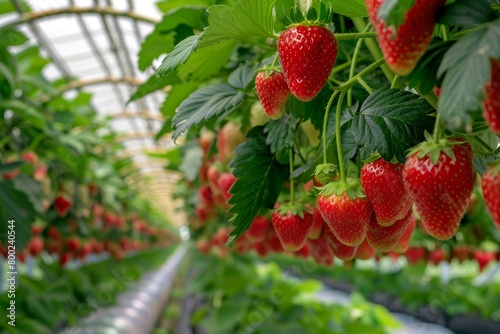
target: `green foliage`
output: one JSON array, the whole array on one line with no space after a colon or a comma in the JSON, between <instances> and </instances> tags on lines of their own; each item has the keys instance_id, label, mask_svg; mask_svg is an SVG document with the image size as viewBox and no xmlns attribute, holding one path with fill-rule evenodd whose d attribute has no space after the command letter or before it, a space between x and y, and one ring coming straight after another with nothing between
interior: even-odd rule
<instances>
[{"instance_id":1,"label":"green foliage","mask_svg":"<svg viewBox=\"0 0 500 334\"><path fill-rule=\"evenodd\" d=\"M483 87L490 77L490 58L496 59L500 58L500 43L497 42L500 35L500 19L488 24L485 28L469 33L454 44L446 53L438 70L438 76L444 76L438 108L443 122L450 130L462 132L469 131L474 118L480 117L481 102L483 95Z\"/></svg>"},{"instance_id":2,"label":"green foliage","mask_svg":"<svg viewBox=\"0 0 500 334\"><path fill-rule=\"evenodd\" d=\"M474 1L464 0L457 0L446 7L439 19L439 23L451 26L472 26L484 24L493 20L499 16L491 7L489 0L478 0Z\"/></svg>"},{"instance_id":3,"label":"green foliage","mask_svg":"<svg viewBox=\"0 0 500 334\"><path fill-rule=\"evenodd\" d=\"M286 114L278 120L271 120L265 127L264 132L267 136L266 139L266 143L270 148L272 154L275 155L278 161L283 164L287 164L289 160L289 149L293 147L294 145L295 132L301 120L296 118L290 114Z\"/></svg>"},{"instance_id":4,"label":"green foliage","mask_svg":"<svg viewBox=\"0 0 500 334\"><path fill-rule=\"evenodd\" d=\"M262 211L273 208L283 184L288 178L288 166L279 164L276 159L266 144L266 137L262 134L263 128L255 128L247 134L248 140L236 148L235 152L236 156L231 162L230 166L237 179L229 192L233 195L229 201L233 206L228 211L236 215L231 220L232 225L236 227L231 233L234 241L244 232L248 229L253 219Z\"/></svg>"},{"instance_id":5,"label":"green foliage","mask_svg":"<svg viewBox=\"0 0 500 334\"><path fill-rule=\"evenodd\" d=\"M367 159L372 153L379 153L385 160L390 161L395 156L402 164L406 159L406 151L423 140L425 130L431 131L433 124L433 118L427 116L433 112L433 108L423 99L414 93L393 89L380 89L371 94L354 117L352 123L353 136L360 151L361 159Z\"/></svg>"}]
</instances>

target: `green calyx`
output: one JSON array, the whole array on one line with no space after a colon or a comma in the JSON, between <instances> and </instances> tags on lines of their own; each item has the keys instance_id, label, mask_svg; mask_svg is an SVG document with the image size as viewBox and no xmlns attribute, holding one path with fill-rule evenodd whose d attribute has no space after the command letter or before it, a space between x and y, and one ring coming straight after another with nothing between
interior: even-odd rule
<instances>
[{"instance_id":1,"label":"green calyx","mask_svg":"<svg viewBox=\"0 0 500 334\"><path fill-rule=\"evenodd\" d=\"M285 23L287 27L298 25L315 26L322 25L326 25L332 22L333 10L331 4L328 5L328 7L322 2L320 2L319 10L312 5L304 14L299 7L295 7L291 8L290 13L285 13Z\"/></svg>"},{"instance_id":2,"label":"green calyx","mask_svg":"<svg viewBox=\"0 0 500 334\"><path fill-rule=\"evenodd\" d=\"M453 151L453 147L462 144L466 141L462 141L450 138L443 138L438 140L436 144L433 137L427 132L425 132L425 137L427 141L421 143L413 148L409 151L408 156L410 156L416 153L418 158L421 159L428 155L431 162L435 166L438 162L442 152L454 161L456 159L455 155Z\"/></svg>"},{"instance_id":3,"label":"green calyx","mask_svg":"<svg viewBox=\"0 0 500 334\"><path fill-rule=\"evenodd\" d=\"M362 198L366 197L364 190L362 186L359 178L347 178L345 182L339 181L335 181L328 184L323 187L319 195L327 196L335 194L336 195L340 195L346 192L351 199Z\"/></svg>"},{"instance_id":4,"label":"green calyx","mask_svg":"<svg viewBox=\"0 0 500 334\"><path fill-rule=\"evenodd\" d=\"M335 178L338 174L338 171L337 166L331 163L324 163L316 166L314 173L314 176L318 181L319 182L324 185L334 180Z\"/></svg>"},{"instance_id":5,"label":"green calyx","mask_svg":"<svg viewBox=\"0 0 500 334\"><path fill-rule=\"evenodd\" d=\"M289 210L292 215L297 216L297 214L300 218L304 218L304 212L307 212L306 211L310 213L309 209L303 204L298 204L289 202L280 206L276 211L278 211L282 216L286 215Z\"/></svg>"}]
</instances>

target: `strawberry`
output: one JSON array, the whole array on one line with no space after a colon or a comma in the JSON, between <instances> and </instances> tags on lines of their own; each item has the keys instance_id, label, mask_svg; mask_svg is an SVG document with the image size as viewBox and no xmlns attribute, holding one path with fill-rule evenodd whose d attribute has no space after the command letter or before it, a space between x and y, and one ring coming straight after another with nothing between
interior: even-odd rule
<instances>
[{"instance_id":1,"label":"strawberry","mask_svg":"<svg viewBox=\"0 0 500 334\"><path fill-rule=\"evenodd\" d=\"M30 241L28 245L28 251L31 255L35 257L38 256L43 249L44 248L44 244L43 239L39 236L34 236Z\"/></svg>"},{"instance_id":2,"label":"strawberry","mask_svg":"<svg viewBox=\"0 0 500 334\"><path fill-rule=\"evenodd\" d=\"M489 82L486 83L485 88L485 96L483 102L483 117L486 121L492 131L496 134L500 134L500 60L491 60L491 73Z\"/></svg>"},{"instance_id":3,"label":"strawberry","mask_svg":"<svg viewBox=\"0 0 500 334\"><path fill-rule=\"evenodd\" d=\"M402 254L406 252L409 246L409 243L413 232L416 226L417 222L417 221L414 215L412 215L410 219L410 221L403 234L399 241L397 243L392 250L393 251L397 253Z\"/></svg>"},{"instance_id":4,"label":"strawberry","mask_svg":"<svg viewBox=\"0 0 500 334\"><path fill-rule=\"evenodd\" d=\"M43 230L43 226L39 225L32 225L31 227L31 231L32 235L39 235L41 234Z\"/></svg>"},{"instance_id":5,"label":"strawberry","mask_svg":"<svg viewBox=\"0 0 500 334\"><path fill-rule=\"evenodd\" d=\"M249 229L247 230L246 235L249 240L255 243L262 242L266 239L267 233L270 227L270 225L269 218L265 216L258 216L253 219L253 220Z\"/></svg>"},{"instance_id":6,"label":"strawberry","mask_svg":"<svg viewBox=\"0 0 500 334\"><path fill-rule=\"evenodd\" d=\"M476 260L479 266L479 268L480 272L484 271L488 264L495 259L495 254L492 252L480 250L476 250L473 254L474 259Z\"/></svg>"},{"instance_id":7,"label":"strawberry","mask_svg":"<svg viewBox=\"0 0 500 334\"><path fill-rule=\"evenodd\" d=\"M69 252L75 253L79 248L80 246L80 240L76 237L71 237L66 240L66 246Z\"/></svg>"},{"instance_id":8,"label":"strawberry","mask_svg":"<svg viewBox=\"0 0 500 334\"><path fill-rule=\"evenodd\" d=\"M275 253L280 253L284 252L284 250L281 242L274 228L271 228L269 232L267 238L267 245L269 250Z\"/></svg>"},{"instance_id":9,"label":"strawberry","mask_svg":"<svg viewBox=\"0 0 500 334\"><path fill-rule=\"evenodd\" d=\"M428 256L430 261L435 265L439 265L438 264L446 259L446 253L440 248L436 248L436 249L430 252Z\"/></svg>"},{"instance_id":10,"label":"strawberry","mask_svg":"<svg viewBox=\"0 0 500 334\"><path fill-rule=\"evenodd\" d=\"M402 173L403 165L399 163L388 162L381 158L379 158L374 161L364 165L361 170L361 179L362 185L369 200L375 214L376 220L381 226L390 226L401 219L405 217L412 205L412 200L404 185Z\"/></svg>"},{"instance_id":11,"label":"strawberry","mask_svg":"<svg viewBox=\"0 0 500 334\"><path fill-rule=\"evenodd\" d=\"M46 177L47 173L47 167L45 164L41 163L39 163L36 167L34 172L33 175L33 179L36 181L41 181Z\"/></svg>"},{"instance_id":12,"label":"strawberry","mask_svg":"<svg viewBox=\"0 0 500 334\"><path fill-rule=\"evenodd\" d=\"M74 204L63 195L60 195L55 198L54 202L54 206L57 213L60 217L65 217L72 206Z\"/></svg>"},{"instance_id":13,"label":"strawberry","mask_svg":"<svg viewBox=\"0 0 500 334\"><path fill-rule=\"evenodd\" d=\"M402 237L406 230L409 224L412 217L412 212L410 208L402 219L400 219L390 226L382 226L374 219L371 220L369 224L367 233L366 238L370 245L375 249L379 251L386 252L393 249Z\"/></svg>"},{"instance_id":14,"label":"strawberry","mask_svg":"<svg viewBox=\"0 0 500 334\"><path fill-rule=\"evenodd\" d=\"M338 181L330 183L323 188L317 199L318 208L325 221L337 239L345 245L353 247L358 245L365 239L368 228L368 223L372 218L373 212L368 200L364 195L360 182L356 179L347 179L347 182ZM325 226L324 230L328 229Z\"/></svg>"},{"instance_id":15,"label":"strawberry","mask_svg":"<svg viewBox=\"0 0 500 334\"><path fill-rule=\"evenodd\" d=\"M426 249L422 247L409 247L405 254L409 263L411 264L415 264L419 262L421 260L425 260L425 257Z\"/></svg>"},{"instance_id":16,"label":"strawberry","mask_svg":"<svg viewBox=\"0 0 500 334\"><path fill-rule=\"evenodd\" d=\"M258 242L253 244L252 246L253 248L261 258L265 258L267 255L269 251L269 248L266 241L262 241L264 242Z\"/></svg>"},{"instance_id":17,"label":"strawberry","mask_svg":"<svg viewBox=\"0 0 500 334\"><path fill-rule=\"evenodd\" d=\"M313 226L308 238L312 240L319 238L321 234L325 224L324 220L320 212L317 208L313 208Z\"/></svg>"},{"instance_id":18,"label":"strawberry","mask_svg":"<svg viewBox=\"0 0 500 334\"><path fill-rule=\"evenodd\" d=\"M256 90L265 112L270 119L277 119L281 118L285 111L286 103L290 95L290 90L286 82L285 77L282 72L272 71L269 74L268 71L262 71L257 74L255 82Z\"/></svg>"},{"instance_id":19,"label":"strawberry","mask_svg":"<svg viewBox=\"0 0 500 334\"><path fill-rule=\"evenodd\" d=\"M61 253L59 256L59 263L61 267L64 267L64 265L73 259L73 254L68 252L64 253Z\"/></svg>"},{"instance_id":20,"label":"strawberry","mask_svg":"<svg viewBox=\"0 0 500 334\"><path fill-rule=\"evenodd\" d=\"M465 213L473 190L474 182L474 177L472 159L472 147L465 141L442 139L438 144L428 141L420 144L412 151L403 168L403 178L406 186L416 206L417 211L422 218L421 223L425 231L435 238L441 240L448 240L456 234L462 217Z\"/></svg>"},{"instance_id":21,"label":"strawberry","mask_svg":"<svg viewBox=\"0 0 500 334\"><path fill-rule=\"evenodd\" d=\"M295 250L295 255L298 257L305 259L309 258L311 251L311 246L306 242L303 246L303 247L296 251Z\"/></svg>"},{"instance_id":22,"label":"strawberry","mask_svg":"<svg viewBox=\"0 0 500 334\"><path fill-rule=\"evenodd\" d=\"M469 258L469 253L470 253L468 245L454 245L452 249L452 253L454 258L455 258L461 263L467 259Z\"/></svg>"},{"instance_id":23,"label":"strawberry","mask_svg":"<svg viewBox=\"0 0 500 334\"><path fill-rule=\"evenodd\" d=\"M330 266L332 265L334 260L334 256L333 252L328 244L323 237L313 240L309 240L309 244L311 245L311 254L317 264L323 265Z\"/></svg>"},{"instance_id":24,"label":"strawberry","mask_svg":"<svg viewBox=\"0 0 500 334\"><path fill-rule=\"evenodd\" d=\"M327 225L323 230L323 235L324 239L327 243L336 257L344 261L353 259L356 254L358 246L351 247L344 244L338 239L330 228Z\"/></svg>"},{"instance_id":25,"label":"strawberry","mask_svg":"<svg viewBox=\"0 0 500 334\"><path fill-rule=\"evenodd\" d=\"M489 167L484 174L482 180L482 187L484 198L485 203L498 229L500 229L500 163L498 163Z\"/></svg>"},{"instance_id":26,"label":"strawberry","mask_svg":"<svg viewBox=\"0 0 500 334\"><path fill-rule=\"evenodd\" d=\"M272 223L280 241L285 251L296 251L303 247L307 240L308 236L312 229L313 225L313 218L312 214L306 211L298 212L287 206L284 206L272 213Z\"/></svg>"},{"instance_id":27,"label":"strawberry","mask_svg":"<svg viewBox=\"0 0 500 334\"><path fill-rule=\"evenodd\" d=\"M201 254L206 255L210 252L211 248L211 245L209 241L207 240L202 239L197 241L196 246L198 250Z\"/></svg>"},{"instance_id":28,"label":"strawberry","mask_svg":"<svg viewBox=\"0 0 500 334\"><path fill-rule=\"evenodd\" d=\"M312 100L320 92L327 81L336 60L338 51L337 41L333 33L326 27L307 23L305 24L294 24L281 33L278 42L278 52L282 68L291 92L297 99L306 102Z\"/></svg>"},{"instance_id":29,"label":"strawberry","mask_svg":"<svg viewBox=\"0 0 500 334\"><path fill-rule=\"evenodd\" d=\"M336 166L332 164L328 163L326 164L321 164L316 167L315 172L313 178L314 185L317 187L322 187L327 184L334 181L337 177L338 172Z\"/></svg>"},{"instance_id":30,"label":"strawberry","mask_svg":"<svg viewBox=\"0 0 500 334\"><path fill-rule=\"evenodd\" d=\"M22 153L21 152L20 158L24 160L30 164L34 166L36 165L38 161L38 157L37 154L31 151L27 151Z\"/></svg>"},{"instance_id":31,"label":"strawberry","mask_svg":"<svg viewBox=\"0 0 500 334\"><path fill-rule=\"evenodd\" d=\"M375 254L375 250L368 242L366 238L358 247L355 256L355 258L365 260L372 258Z\"/></svg>"},{"instance_id":32,"label":"strawberry","mask_svg":"<svg viewBox=\"0 0 500 334\"><path fill-rule=\"evenodd\" d=\"M432 36L438 10L444 6L446 0L415 0L415 4L411 7L405 15L404 22L396 28L389 25L378 17L379 8L385 0L365 0L370 18L376 32L379 43L384 55L387 64L393 72L399 75L406 75L410 73L424 53L430 43Z\"/></svg>"},{"instance_id":33,"label":"strawberry","mask_svg":"<svg viewBox=\"0 0 500 334\"><path fill-rule=\"evenodd\" d=\"M226 202L230 199L232 195L229 192L230 188L232 187L236 180L236 177L230 172L225 172L220 175L217 182L219 189L223 196L226 201Z\"/></svg>"}]
</instances>

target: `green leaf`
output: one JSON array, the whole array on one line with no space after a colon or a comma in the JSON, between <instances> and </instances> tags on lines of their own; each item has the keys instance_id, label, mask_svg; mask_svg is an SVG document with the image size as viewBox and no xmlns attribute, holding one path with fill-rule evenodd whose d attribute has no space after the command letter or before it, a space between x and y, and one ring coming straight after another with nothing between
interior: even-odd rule
<instances>
[{"instance_id":1,"label":"green leaf","mask_svg":"<svg viewBox=\"0 0 500 334\"><path fill-rule=\"evenodd\" d=\"M437 73L440 65L445 54L454 42L451 41L447 42L434 43L426 50L425 54L421 57L413 71L406 77L409 87L414 88L424 95L430 93L437 83Z\"/></svg>"},{"instance_id":2,"label":"green leaf","mask_svg":"<svg viewBox=\"0 0 500 334\"><path fill-rule=\"evenodd\" d=\"M346 16L351 17L363 17L368 16L364 0L351 0L347 1L329 0L322 0L326 5L331 4L332 6L333 12Z\"/></svg>"},{"instance_id":3,"label":"green leaf","mask_svg":"<svg viewBox=\"0 0 500 334\"><path fill-rule=\"evenodd\" d=\"M168 93L164 102L160 110L165 119L165 123L159 132L155 135L155 140L159 140L164 135L172 131L172 120L179 105L192 93L198 88L199 84L200 83L194 82L193 83L175 84L172 88Z\"/></svg>"},{"instance_id":4,"label":"green leaf","mask_svg":"<svg viewBox=\"0 0 500 334\"><path fill-rule=\"evenodd\" d=\"M17 11L16 10L16 8L12 2L8 0L0 0L0 15L9 13ZM31 10L30 6L27 4L25 0L19 1L19 2L24 13L25 12L30 12Z\"/></svg>"},{"instance_id":5,"label":"green leaf","mask_svg":"<svg viewBox=\"0 0 500 334\"><path fill-rule=\"evenodd\" d=\"M428 102L411 92L384 88L376 91L369 96L353 119L351 128L361 155L361 159L365 159L374 153L379 153L385 160L390 161L394 156L402 163L406 160L405 151L423 141L425 130L432 131L434 118L427 115L435 111Z\"/></svg>"},{"instance_id":6,"label":"green leaf","mask_svg":"<svg viewBox=\"0 0 500 334\"><path fill-rule=\"evenodd\" d=\"M198 44L204 33L202 32L201 34L188 37L179 43L175 46L173 51L166 56L157 71L158 75L163 76L168 74L176 69L180 65L185 63L191 55L191 54L197 50Z\"/></svg>"},{"instance_id":7,"label":"green leaf","mask_svg":"<svg viewBox=\"0 0 500 334\"><path fill-rule=\"evenodd\" d=\"M8 100L6 101L0 102L0 109L9 109L13 111L15 115L21 118L35 127L44 130L46 122L43 114L37 109L20 100Z\"/></svg>"},{"instance_id":8,"label":"green leaf","mask_svg":"<svg viewBox=\"0 0 500 334\"><path fill-rule=\"evenodd\" d=\"M186 180L190 181L194 181L198 176L202 165L203 159L203 150L197 145L193 145L187 147L181 164L179 168L181 172L183 172Z\"/></svg>"},{"instance_id":9,"label":"green leaf","mask_svg":"<svg viewBox=\"0 0 500 334\"><path fill-rule=\"evenodd\" d=\"M18 46L23 44L27 42L28 41L28 37L23 33L17 30L13 29L2 29L4 30L0 30L0 46L2 47L13 46Z\"/></svg>"},{"instance_id":10,"label":"green leaf","mask_svg":"<svg viewBox=\"0 0 500 334\"><path fill-rule=\"evenodd\" d=\"M227 0L227 4L211 6L208 10L209 14L208 19L209 26L205 29L199 47L205 47L210 46L227 40L236 39L240 40L245 39L260 38L274 38L273 25L274 20L273 9L277 0L261 0L257 6L254 0Z\"/></svg>"},{"instance_id":11,"label":"green leaf","mask_svg":"<svg viewBox=\"0 0 500 334\"><path fill-rule=\"evenodd\" d=\"M218 308L216 308L209 318L207 318L201 321L200 324L204 330L206 330L209 334L232 333L235 331L235 327L239 322L241 318L245 313L248 307L251 305L249 300L245 300L245 302L242 302L236 298L231 299L226 301Z\"/></svg>"},{"instance_id":12,"label":"green leaf","mask_svg":"<svg viewBox=\"0 0 500 334\"><path fill-rule=\"evenodd\" d=\"M22 160L20 161L15 161L13 162L0 165L0 175L2 175L6 173L9 173L13 171L18 169L23 166L26 165L26 161Z\"/></svg>"},{"instance_id":13,"label":"green leaf","mask_svg":"<svg viewBox=\"0 0 500 334\"><path fill-rule=\"evenodd\" d=\"M265 126L264 132L267 136L266 143L270 148L272 154L275 154L278 161L284 164L288 163L289 155L289 149L294 146L294 142L295 132L301 120L286 112L280 119L269 121Z\"/></svg>"},{"instance_id":14,"label":"green leaf","mask_svg":"<svg viewBox=\"0 0 500 334\"><path fill-rule=\"evenodd\" d=\"M458 0L453 3L445 7L443 13L439 18L438 22L450 26L471 26L484 24L489 22L498 17L494 10L491 8L489 0Z\"/></svg>"},{"instance_id":15,"label":"green leaf","mask_svg":"<svg viewBox=\"0 0 500 334\"><path fill-rule=\"evenodd\" d=\"M16 242L16 249L20 252L25 248L30 237L31 229L31 224L34 220L35 211L27 194L14 188L11 182L0 181L0 218L4 225L4 227L9 220L15 220ZM7 238L7 232L4 228L0 234L0 238L3 244L6 244Z\"/></svg>"},{"instance_id":16,"label":"green leaf","mask_svg":"<svg viewBox=\"0 0 500 334\"><path fill-rule=\"evenodd\" d=\"M171 32L164 34L155 31L146 37L141 45L141 48L138 55L138 68L144 72L153 62L157 58L161 55L171 52L174 48L175 44L175 32Z\"/></svg>"},{"instance_id":17,"label":"green leaf","mask_svg":"<svg viewBox=\"0 0 500 334\"><path fill-rule=\"evenodd\" d=\"M232 206L228 212L235 214L231 221L235 227L231 234L234 237L229 241L232 242L248 229L252 221L262 209L272 209L278 197L283 184L289 178L288 166L279 164L267 145L266 144L266 139L263 133L263 127L255 127L246 135L249 139L237 147L234 152L236 155L229 165L237 179L229 191L233 195L229 201Z\"/></svg>"},{"instance_id":18,"label":"green leaf","mask_svg":"<svg viewBox=\"0 0 500 334\"><path fill-rule=\"evenodd\" d=\"M176 114L173 118L172 123L175 130L173 134L174 141L184 132L194 125L198 126L203 122L213 117L218 116L224 113L232 111L239 105L244 98L244 93L238 91L227 84L219 83L198 90L193 93L179 106Z\"/></svg>"},{"instance_id":19,"label":"green leaf","mask_svg":"<svg viewBox=\"0 0 500 334\"><path fill-rule=\"evenodd\" d=\"M484 86L490 77L490 58L500 59L500 45L498 37L500 33L500 19L487 25L486 29L471 32L456 42L445 55L438 71L438 76L445 74L442 86L438 107L443 123L451 130L462 132L466 132L473 122L473 115L480 119L481 109L481 104Z\"/></svg>"},{"instance_id":20,"label":"green leaf","mask_svg":"<svg viewBox=\"0 0 500 334\"><path fill-rule=\"evenodd\" d=\"M392 26L396 28L405 21L405 15L414 4L416 0L385 0L379 8L377 15L381 20L385 21L387 26Z\"/></svg>"},{"instance_id":21,"label":"green leaf","mask_svg":"<svg viewBox=\"0 0 500 334\"><path fill-rule=\"evenodd\" d=\"M164 1L158 2L156 4L159 10L166 13L172 10L173 9L180 7L187 7L196 8L194 7L206 8L213 4L215 0L168 0Z\"/></svg>"},{"instance_id":22,"label":"green leaf","mask_svg":"<svg viewBox=\"0 0 500 334\"><path fill-rule=\"evenodd\" d=\"M238 66L228 77L228 83L232 86L239 89L246 90L247 86L251 83L254 78L255 74L255 67L248 64Z\"/></svg>"},{"instance_id":23,"label":"green leaf","mask_svg":"<svg viewBox=\"0 0 500 334\"><path fill-rule=\"evenodd\" d=\"M40 213L44 212L45 210L44 206L42 202L42 197L43 199L41 188L41 184L33 179L26 174L22 173L12 180L15 189L19 191L24 192L29 198L31 203L36 211Z\"/></svg>"},{"instance_id":24,"label":"green leaf","mask_svg":"<svg viewBox=\"0 0 500 334\"><path fill-rule=\"evenodd\" d=\"M158 75L154 74L145 82L139 86L135 92L130 98L128 102L134 101L148 95L169 85L174 85L182 82L175 73L171 72L166 75L159 77Z\"/></svg>"},{"instance_id":25,"label":"green leaf","mask_svg":"<svg viewBox=\"0 0 500 334\"><path fill-rule=\"evenodd\" d=\"M185 25L198 30L204 29L202 19L205 11L203 8L195 7L193 8L183 7L171 11L163 17L162 21L157 24L153 32L147 36L141 46L141 50L139 53L139 69L144 70L151 65L154 60L161 55L170 52L174 49L176 33L174 29L181 25Z\"/></svg>"},{"instance_id":26,"label":"green leaf","mask_svg":"<svg viewBox=\"0 0 500 334\"><path fill-rule=\"evenodd\" d=\"M235 45L233 41L212 46L211 48L199 49L194 53L190 57L183 65L178 68L177 73L182 81L201 81L211 77L218 73L227 63L229 58L233 52Z\"/></svg>"}]
</instances>

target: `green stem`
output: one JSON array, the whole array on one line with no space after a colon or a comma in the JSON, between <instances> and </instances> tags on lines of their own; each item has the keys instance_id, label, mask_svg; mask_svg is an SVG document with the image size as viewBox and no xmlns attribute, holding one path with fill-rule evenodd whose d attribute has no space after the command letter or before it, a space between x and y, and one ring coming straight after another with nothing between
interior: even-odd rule
<instances>
[{"instance_id":1,"label":"green stem","mask_svg":"<svg viewBox=\"0 0 500 334\"><path fill-rule=\"evenodd\" d=\"M368 49L374 58L378 59L383 57L383 55L376 40L372 39L365 39L364 41ZM352 18L352 22L353 22L358 31L362 31L366 28L367 24L365 20L360 17ZM394 78L394 74L387 65L381 66L381 68L388 81L392 82Z\"/></svg>"},{"instance_id":2,"label":"green stem","mask_svg":"<svg viewBox=\"0 0 500 334\"><path fill-rule=\"evenodd\" d=\"M391 88L395 88L399 78L399 75L395 75L393 80L391 84Z\"/></svg>"},{"instance_id":3,"label":"green stem","mask_svg":"<svg viewBox=\"0 0 500 334\"><path fill-rule=\"evenodd\" d=\"M337 104L336 113L336 140L339 164L340 176L341 182L346 183L346 174L344 166L343 157L343 155L341 143L341 124L340 126L341 117L342 103L344 98L346 94L346 91L343 91L340 96Z\"/></svg>"},{"instance_id":4,"label":"green stem","mask_svg":"<svg viewBox=\"0 0 500 334\"><path fill-rule=\"evenodd\" d=\"M350 88L360 81L358 81L358 79L372 72L383 64L385 63L385 61L383 57L373 63L357 74L357 75L350 79L342 85L336 88L336 90L344 91Z\"/></svg>"},{"instance_id":5,"label":"green stem","mask_svg":"<svg viewBox=\"0 0 500 334\"><path fill-rule=\"evenodd\" d=\"M356 66L356 64L358 56L361 46L363 42L363 39L359 39L356 44L353 54L352 60L349 73L349 79L353 78ZM347 104L349 107L352 106L352 91L353 90L349 89L348 94L348 100ZM368 25L366 29L369 27Z\"/></svg>"},{"instance_id":6,"label":"green stem","mask_svg":"<svg viewBox=\"0 0 500 334\"><path fill-rule=\"evenodd\" d=\"M446 41L450 40L449 39L449 33L448 29L445 25L441 25L441 32L443 36L443 40Z\"/></svg>"},{"instance_id":7,"label":"green stem","mask_svg":"<svg viewBox=\"0 0 500 334\"><path fill-rule=\"evenodd\" d=\"M326 107L325 112L323 124L323 131L322 135L323 147L323 163L326 164L327 162L327 151L326 153L327 147L327 129L329 113L333 102L336 96L339 92L340 91L335 91L331 96Z\"/></svg>"},{"instance_id":8,"label":"green stem","mask_svg":"<svg viewBox=\"0 0 500 334\"><path fill-rule=\"evenodd\" d=\"M271 66L272 69L274 69L276 62L278 58L278 53L276 53L272 63Z\"/></svg>"},{"instance_id":9,"label":"green stem","mask_svg":"<svg viewBox=\"0 0 500 334\"><path fill-rule=\"evenodd\" d=\"M292 178L293 168L294 168L293 161L294 161L293 156L293 150L291 147L289 150L289 162L290 180L290 202L293 206L294 202L294 179Z\"/></svg>"},{"instance_id":10,"label":"green stem","mask_svg":"<svg viewBox=\"0 0 500 334\"><path fill-rule=\"evenodd\" d=\"M374 32L361 32L357 33L341 33L335 34L335 37L337 41L349 40L363 38L376 38L376 33Z\"/></svg>"},{"instance_id":11,"label":"green stem","mask_svg":"<svg viewBox=\"0 0 500 334\"><path fill-rule=\"evenodd\" d=\"M369 94L372 94L373 93L373 89L371 89L371 87L367 84L365 80L364 80L360 77L359 76L358 81L365 89ZM351 91L350 89L349 91Z\"/></svg>"},{"instance_id":12,"label":"green stem","mask_svg":"<svg viewBox=\"0 0 500 334\"><path fill-rule=\"evenodd\" d=\"M440 114L438 110L436 113L436 117L434 129L433 131L434 141L435 144L438 144L440 139L441 139L441 127Z\"/></svg>"},{"instance_id":13,"label":"green stem","mask_svg":"<svg viewBox=\"0 0 500 334\"><path fill-rule=\"evenodd\" d=\"M339 65L336 64L332 71L330 75L330 77L337 73L342 71L351 66L352 62L353 61L347 61ZM368 59L371 58L371 55L363 55L365 56L358 57L357 61L363 61Z\"/></svg>"}]
</instances>

